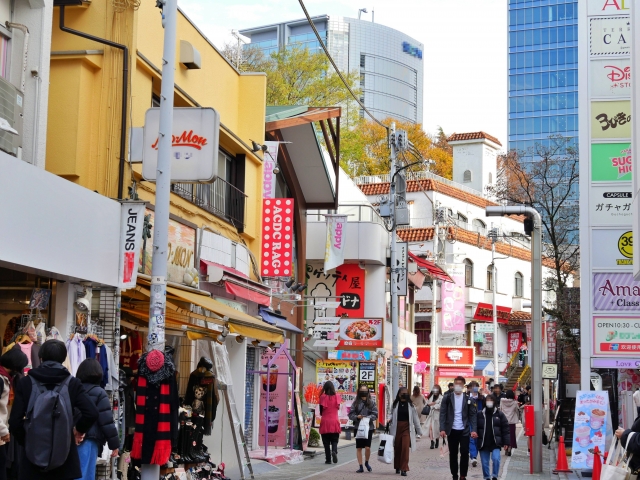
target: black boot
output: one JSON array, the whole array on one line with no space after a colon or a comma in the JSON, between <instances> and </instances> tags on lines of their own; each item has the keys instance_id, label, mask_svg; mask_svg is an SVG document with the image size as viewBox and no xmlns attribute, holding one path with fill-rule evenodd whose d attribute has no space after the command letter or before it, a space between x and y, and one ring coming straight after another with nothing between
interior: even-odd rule
<instances>
[{"instance_id":1,"label":"black boot","mask_svg":"<svg viewBox=\"0 0 640 480\"><path fill-rule=\"evenodd\" d=\"M435 448L434 445L435 442L432 440L430 445L430 449L434 449Z\"/></svg>"},{"instance_id":2,"label":"black boot","mask_svg":"<svg viewBox=\"0 0 640 480\"><path fill-rule=\"evenodd\" d=\"M436 439L435 444L435 445L436 450L439 446L439 439ZM444 443L444 440L443 441Z\"/></svg>"}]
</instances>

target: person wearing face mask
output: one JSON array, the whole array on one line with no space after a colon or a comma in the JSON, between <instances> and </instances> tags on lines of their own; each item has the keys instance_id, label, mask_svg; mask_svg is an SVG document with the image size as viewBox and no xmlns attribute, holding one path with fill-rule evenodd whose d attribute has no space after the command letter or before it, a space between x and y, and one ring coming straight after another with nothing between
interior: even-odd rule
<instances>
[{"instance_id":1,"label":"person wearing face mask","mask_svg":"<svg viewBox=\"0 0 640 480\"><path fill-rule=\"evenodd\" d=\"M375 426L375 421L378 416L378 410L375 402L371 396L367 385L359 385L357 398L353 401L349 415L349 419L353 421L356 432L360 421L370 421L368 439L356 439L356 452L359 468L355 473L363 473L362 449L365 449L365 461L364 465L369 472L373 470L369 463L371 451L370 447Z\"/></svg>"},{"instance_id":2,"label":"person wearing face mask","mask_svg":"<svg viewBox=\"0 0 640 480\"><path fill-rule=\"evenodd\" d=\"M506 451L506 456L511 456L512 450L513 448L517 448L516 425L519 420L519 408L518 403L512 390L508 390L506 393L506 398L501 400L501 410L504 414L509 422L510 434L510 443Z\"/></svg>"},{"instance_id":3,"label":"person wearing face mask","mask_svg":"<svg viewBox=\"0 0 640 480\"><path fill-rule=\"evenodd\" d=\"M419 414L421 428L426 420L427 416L421 414L422 410L427 404L427 400L421 392L420 386L414 386L413 391L411 396L411 400L414 406ZM420 436L417 437L420 438Z\"/></svg>"},{"instance_id":4,"label":"person wearing face mask","mask_svg":"<svg viewBox=\"0 0 640 480\"><path fill-rule=\"evenodd\" d=\"M401 387L398 392L392 408L392 419L390 423L390 434L394 436L394 465L397 475L399 472L402 476L406 476L409 469L409 459L410 451L415 451L417 446L416 441L422 435L418 414L409 396L407 387Z\"/></svg>"},{"instance_id":5,"label":"person wearing face mask","mask_svg":"<svg viewBox=\"0 0 640 480\"><path fill-rule=\"evenodd\" d=\"M439 385L435 384L429 397L427 403L430 408L430 412L425 422L424 429L431 442L430 449L438 448L440 427L440 411L443 398L441 387Z\"/></svg>"},{"instance_id":6,"label":"person wearing face mask","mask_svg":"<svg viewBox=\"0 0 640 480\"><path fill-rule=\"evenodd\" d=\"M479 449L482 463L483 477L486 480L497 480L500 469L500 449L504 446L506 450L510 444L510 434L509 423L504 413L497 409L495 396L492 394L486 397L485 408L477 413L477 421Z\"/></svg>"},{"instance_id":7,"label":"person wearing face mask","mask_svg":"<svg viewBox=\"0 0 640 480\"><path fill-rule=\"evenodd\" d=\"M481 394L478 382L473 381L469 383L468 389L471 400L475 402L476 408L477 411L481 411L484 407L485 397ZM478 462L477 460L478 452L477 443L477 439L471 438L469 448L470 454L470 458L472 467L477 467Z\"/></svg>"},{"instance_id":8,"label":"person wearing face mask","mask_svg":"<svg viewBox=\"0 0 640 480\"><path fill-rule=\"evenodd\" d=\"M454 392L445 396L440 409L440 434L441 438L448 437L449 441L449 453L450 469L453 480L465 480L467 475L469 462L469 446L470 438L477 438L477 410L476 405L467 394L462 393L465 383L464 377L458 375L454 382ZM458 466L458 453L460 453L460 460ZM460 476L457 475L459 466Z\"/></svg>"},{"instance_id":9,"label":"person wearing face mask","mask_svg":"<svg viewBox=\"0 0 640 480\"><path fill-rule=\"evenodd\" d=\"M493 395L495 398L496 405L495 405L498 409L500 408L501 400L506 397L501 384L495 384L493 387Z\"/></svg>"}]
</instances>

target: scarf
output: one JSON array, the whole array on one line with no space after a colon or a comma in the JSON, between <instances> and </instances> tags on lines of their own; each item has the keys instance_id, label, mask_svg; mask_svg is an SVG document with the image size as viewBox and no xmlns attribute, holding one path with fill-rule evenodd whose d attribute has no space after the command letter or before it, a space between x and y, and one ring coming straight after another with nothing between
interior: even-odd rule
<instances>
[{"instance_id":1,"label":"scarf","mask_svg":"<svg viewBox=\"0 0 640 480\"><path fill-rule=\"evenodd\" d=\"M141 377L144 376L150 384L159 384L175 374L175 367L172 356L169 353L165 354L165 361L163 366L156 372L152 372L147 365L146 359L148 352L142 355L138 361L138 373Z\"/></svg>"}]
</instances>

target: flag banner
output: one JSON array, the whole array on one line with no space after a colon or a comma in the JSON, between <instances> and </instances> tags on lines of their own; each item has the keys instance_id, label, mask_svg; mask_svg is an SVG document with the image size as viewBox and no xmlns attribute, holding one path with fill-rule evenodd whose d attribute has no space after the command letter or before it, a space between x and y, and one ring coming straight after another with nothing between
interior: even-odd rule
<instances>
[{"instance_id":1,"label":"flag banner","mask_svg":"<svg viewBox=\"0 0 640 480\"><path fill-rule=\"evenodd\" d=\"M347 215L326 215L327 228L325 256L324 263L324 271L327 272L336 268L344 263L345 239Z\"/></svg>"}]
</instances>

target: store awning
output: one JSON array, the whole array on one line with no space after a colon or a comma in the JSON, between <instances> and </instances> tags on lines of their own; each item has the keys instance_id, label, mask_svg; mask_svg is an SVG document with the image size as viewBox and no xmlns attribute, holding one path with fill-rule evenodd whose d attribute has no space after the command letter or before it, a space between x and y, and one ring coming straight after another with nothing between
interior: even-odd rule
<instances>
[{"instance_id":1,"label":"store awning","mask_svg":"<svg viewBox=\"0 0 640 480\"><path fill-rule=\"evenodd\" d=\"M275 312L262 308L261 308L259 314L265 322L269 323L269 324L290 332L298 334L303 334L304 332L300 329L291 323L284 317L275 313Z\"/></svg>"},{"instance_id":2,"label":"store awning","mask_svg":"<svg viewBox=\"0 0 640 480\"><path fill-rule=\"evenodd\" d=\"M492 360L476 360L476 362L474 366L474 371L483 371L488 365L492 363Z\"/></svg>"},{"instance_id":3,"label":"store awning","mask_svg":"<svg viewBox=\"0 0 640 480\"><path fill-rule=\"evenodd\" d=\"M450 276L449 276L447 272L433 262L423 259L417 256L409 251L408 254L410 258L422 268L426 269L430 276L436 279L446 282L454 283Z\"/></svg>"},{"instance_id":4,"label":"store awning","mask_svg":"<svg viewBox=\"0 0 640 480\"><path fill-rule=\"evenodd\" d=\"M242 286L236 284L226 280L225 285L226 292L231 294L256 303L262 305L270 305L270 297L249 288Z\"/></svg>"},{"instance_id":5,"label":"store awning","mask_svg":"<svg viewBox=\"0 0 640 480\"><path fill-rule=\"evenodd\" d=\"M251 316L237 310L207 296L172 287L167 287L167 294L177 298L202 307L222 317L228 317L228 325L230 332L247 337L263 341L281 343L285 340L282 331L278 328L267 324Z\"/></svg>"},{"instance_id":6,"label":"store awning","mask_svg":"<svg viewBox=\"0 0 640 480\"><path fill-rule=\"evenodd\" d=\"M493 321L493 304L482 303L478 303L476 310L474 314L473 319L478 321L489 322ZM498 323L503 324L507 324L511 317L511 308L502 306L496 306L496 314Z\"/></svg>"}]
</instances>

